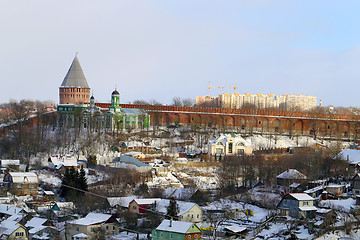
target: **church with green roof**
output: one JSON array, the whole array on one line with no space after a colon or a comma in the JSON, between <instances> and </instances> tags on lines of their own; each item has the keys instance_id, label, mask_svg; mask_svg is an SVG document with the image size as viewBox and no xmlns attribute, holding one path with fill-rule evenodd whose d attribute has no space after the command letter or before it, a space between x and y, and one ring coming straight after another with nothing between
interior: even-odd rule
<instances>
[{"instance_id":1,"label":"church with green roof","mask_svg":"<svg viewBox=\"0 0 360 240\"><path fill-rule=\"evenodd\" d=\"M107 109L101 108L95 105L95 99L93 95L90 98L90 89L77 57L76 55L59 89L60 102L57 108L59 126L86 128L90 130L96 130L115 131L119 132L124 131L130 131L133 129L143 129L149 127L150 123L150 116L144 109L132 109L122 108L120 105L120 93L115 89L111 95L111 106Z\"/></svg>"}]
</instances>

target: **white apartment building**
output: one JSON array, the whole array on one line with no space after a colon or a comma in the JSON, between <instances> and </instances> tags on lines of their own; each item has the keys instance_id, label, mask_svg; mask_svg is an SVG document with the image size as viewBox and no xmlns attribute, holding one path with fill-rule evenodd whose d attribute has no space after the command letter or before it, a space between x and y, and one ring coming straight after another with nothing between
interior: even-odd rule
<instances>
[{"instance_id":1,"label":"white apartment building","mask_svg":"<svg viewBox=\"0 0 360 240\"><path fill-rule=\"evenodd\" d=\"M236 93L230 94L224 93L219 95L218 100L219 105L224 108L231 108L236 109L243 108L247 104L251 104L255 105L256 109L276 108L283 107L287 109L292 109L290 108L298 107L302 110L309 110L317 106L317 97L312 96L300 95L296 95L292 94L290 95L256 94L240 94Z\"/></svg>"}]
</instances>

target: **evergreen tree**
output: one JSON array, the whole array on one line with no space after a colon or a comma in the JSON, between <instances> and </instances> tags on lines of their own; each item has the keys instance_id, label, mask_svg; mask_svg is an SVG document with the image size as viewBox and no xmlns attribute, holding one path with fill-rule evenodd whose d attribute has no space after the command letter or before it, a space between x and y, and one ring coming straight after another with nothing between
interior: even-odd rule
<instances>
[{"instance_id":1,"label":"evergreen tree","mask_svg":"<svg viewBox=\"0 0 360 240\"><path fill-rule=\"evenodd\" d=\"M171 197L169 205L167 208L167 216L165 216L169 219L171 218L175 220L178 220L179 208L177 203L175 199Z\"/></svg>"},{"instance_id":2,"label":"evergreen tree","mask_svg":"<svg viewBox=\"0 0 360 240\"><path fill-rule=\"evenodd\" d=\"M83 167L81 167L80 172L78 177L78 181L79 189L86 191L88 191L88 186L87 181ZM84 194L84 192L81 193Z\"/></svg>"},{"instance_id":3,"label":"evergreen tree","mask_svg":"<svg viewBox=\"0 0 360 240\"><path fill-rule=\"evenodd\" d=\"M66 169L64 176L62 180L61 193L60 195L65 198L69 201L73 201L85 194L83 191L79 191L78 189L86 191L88 191L87 178L86 180L85 172L83 168L81 168L80 173L76 170L73 168L69 169Z\"/></svg>"}]
</instances>

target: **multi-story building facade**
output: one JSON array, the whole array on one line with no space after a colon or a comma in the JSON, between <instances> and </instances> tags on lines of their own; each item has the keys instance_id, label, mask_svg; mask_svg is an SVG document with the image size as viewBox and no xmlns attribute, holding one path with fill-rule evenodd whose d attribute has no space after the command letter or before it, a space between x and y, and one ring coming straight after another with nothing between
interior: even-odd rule
<instances>
[{"instance_id":1,"label":"multi-story building facade","mask_svg":"<svg viewBox=\"0 0 360 240\"><path fill-rule=\"evenodd\" d=\"M217 99L212 101L218 102L219 106L223 108L230 108L237 109L247 107L251 105L257 109L282 108L288 110L292 109L297 108L301 110L311 110L317 106L317 97L312 96L298 95L290 94L292 95L282 95L264 94L258 93L260 94L242 94L234 93L232 94L224 93L219 95ZM196 99L202 99L199 95Z\"/></svg>"}]
</instances>

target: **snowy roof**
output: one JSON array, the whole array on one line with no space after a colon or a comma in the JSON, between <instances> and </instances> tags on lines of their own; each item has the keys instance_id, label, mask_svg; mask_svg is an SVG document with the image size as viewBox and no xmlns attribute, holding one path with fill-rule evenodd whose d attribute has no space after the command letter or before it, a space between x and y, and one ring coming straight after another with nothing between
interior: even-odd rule
<instances>
[{"instance_id":1,"label":"snowy roof","mask_svg":"<svg viewBox=\"0 0 360 240\"><path fill-rule=\"evenodd\" d=\"M0 224L0 233L3 235L8 236L12 234L14 232L19 228L25 228L16 222L10 219L8 219L3 221Z\"/></svg>"},{"instance_id":2,"label":"snowy roof","mask_svg":"<svg viewBox=\"0 0 360 240\"><path fill-rule=\"evenodd\" d=\"M236 225L232 225L230 226L226 226L225 229L227 229L235 233L237 233L245 231L247 228L245 227L240 226Z\"/></svg>"},{"instance_id":3,"label":"snowy roof","mask_svg":"<svg viewBox=\"0 0 360 240\"><path fill-rule=\"evenodd\" d=\"M76 167L77 165L77 160L75 156L71 156L63 155L65 156L59 155L55 155L50 157L51 161L55 166L56 168L61 166L62 165L66 167Z\"/></svg>"},{"instance_id":4,"label":"snowy roof","mask_svg":"<svg viewBox=\"0 0 360 240\"><path fill-rule=\"evenodd\" d=\"M26 226L29 230L29 233L33 234L37 233L37 232L42 230L48 226L46 226L42 225L48 220L44 218L33 217L35 218L33 218L25 224L25 228Z\"/></svg>"},{"instance_id":5,"label":"snowy roof","mask_svg":"<svg viewBox=\"0 0 360 240\"><path fill-rule=\"evenodd\" d=\"M133 199L136 203L141 205L144 204L146 205L151 204L157 203L161 201L161 198L149 198L145 199Z\"/></svg>"},{"instance_id":6,"label":"snowy roof","mask_svg":"<svg viewBox=\"0 0 360 240\"><path fill-rule=\"evenodd\" d=\"M289 195L300 201L310 201L315 200L315 199L308 195L309 194L303 193L289 193Z\"/></svg>"},{"instance_id":7,"label":"snowy roof","mask_svg":"<svg viewBox=\"0 0 360 240\"><path fill-rule=\"evenodd\" d=\"M9 172L10 177L11 176L13 184L14 183L22 183L20 184L29 183L38 183L38 179L36 173L32 172Z\"/></svg>"},{"instance_id":8,"label":"snowy roof","mask_svg":"<svg viewBox=\"0 0 360 240\"><path fill-rule=\"evenodd\" d=\"M178 203L179 211L179 216L183 215L188 212L195 206L198 204L191 202L180 201L176 201L177 205ZM163 199L157 203L157 210L160 212L167 213L167 207L169 206L170 202L171 201L167 199Z\"/></svg>"},{"instance_id":9,"label":"snowy roof","mask_svg":"<svg viewBox=\"0 0 360 240\"><path fill-rule=\"evenodd\" d=\"M360 163L360 150L350 149L345 149L341 151L335 158L340 158L344 160L350 160L348 161L352 164L356 164Z\"/></svg>"},{"instance_id":10,"label":"snowy roof","mask_svg":"<svg viewBox=\"0 0 360 240\"><path fill-rule=\"evenodd\" d=\"M51 191L44 191L44 194L49 195L55 195L55 193Z\"/></svg>"},{"instance_id":11,"label":"snowy roof","mask_svg":"<svg viewBox=\"0 0 360 240\"><path fill-rule=\"evenodd\" d=\"M119 161L126 163L132 164L138 167L146 166L150 166L151 165L142 162L137 159L130 156L124 155L120 155L120 157L115 158L114 162Z\"/></svg>"},{"instance_id":12,"label":"snowy roof","mask_svg":"<svg viewBox=\"0 0 360 240\"><path fill-rule=\"evenodd\" d=\"M314 193L318 191L322 190L325 188L322 186L317 186L317 187L306 190L304 192L308 194Z\"/></svg>"},{"instance_id":13,"label":"snowy roof","mask_svg":"<svg viewBox=\"0 0 360 240\"><path fill-rule=\"evenodd\" d=\"M89 238L91 237L83 233L78 233L80 234L73 235L72 238Z\"/></svg>"},{"instance_id":14,"label":"snowy roof","mask_svg":"<svg viewBox=\"0 0 360 240\"><path fill-rule=\"evenodd\" d=\"M224 145L226 145L226 142L231 139L232 139L234 144L236 145L240 144L246 147L250 147L251 145L251 143L240 136L239 135L235 135L234 137L229 134L221 134L219 137L209 142L210 145L213 145L219 142L220 142Z\"/></svg>"},{"instance_id":15,"label":"snowy roof","mask_svg":"<svg viewBox=\"0 0 360 240\"><path fill-rule=\"evenodd\" d=\"M61 85L61 87L74 87L85 88L89 88L88 84L80 64L78 59L76 55L63 81Z\"/></svg>"},{"instance_id":16,"label":"snowy roof","mask_svg":"<svg viewBox=\"0 0 360 240\"><path fill-rule=\"evenodd\" d=\"M278 175L277 178L284 179L306 179L307 177L303 174L295 169L290 169Z\"/></svg>"},{"instance_id":17,"label":"snowy roof","mask_svg":"<svg viewBox=\"0 0 360 240\"><path fill-rule=\"evenodd\" d=\"M300 207L298 208L302 211L317 211L317 208L314 206L307 206L305 207Z\"/></svg>"},{"instance_id":18,"label":"snowy roof","mask_svg":"<svg viewBox=\"0 0 360 240\"><path fill-rule=\"evenodd\" d=\"M62 208L69 209L75 209L75 206L73 202L56 202L56 204L60 209L61 210Z\"/></svg>"},{"instance_id":19,"label":"snowy roof","mask_svg":"<svg viewBox=\"0 0 360 240\"><path fill-rule=\"evenodd\" d=\"M17 166L20 165L20 160L15 160L3 159L5 160L0 160L0 165L2 166L17 165Z\"/></svg>"},{"instance_id":20,"label":"snowy roof","mask_svg":"<svg viewBox=\"0 0 360 240\"><path fill-rule=\"evenodd\" d=\"M180 233L185 233L195 224L191 222L185 222L169 220L163 220L163 221L156 229L156 230L161 231L173 232ZM170 225L170 221L172 221L171 226Z\"/></svg>"},{"instance_id":21,"label":"snowy roof","mask_svg":"<svg viewBox=\"0 0 360 240\"><path fill-rule=\"evenodd\" d=\"M44 218L35 217L33 218L24 225L27 227L35 227L41 225L42 225L48 220Z\"/></svg>"},{"instance_id":22,"label":"snowy roof","mask_svg":"<svg viewBox=\"0 0 360 240\"><path fill-rule=\"evenodd\" d=\"M113 207L115 207L117 205L124 207L128 207L130 202L136 198L136 197L132 196L134 197L111 197L107 198L108 201L110 206Z\"/></svg>"},{"instance_id":23,"label":"snowy roof","mask_svg":"<svg viewBox=\"0 0 360 240\"><path fill-rule=\"evenodd\" d=\"M4 204L0 204L0 213L8 215L10 215L10 216L21 212L22 210L23 209L10 205Z\"/></svg>"},{"instance_id":24,"label":"snowy roof","mask_svg":"<svg viewBox=\"0 0 360 240\"><path fill-rule=\"evenodd\" d=\"M86 226L93 225L99 223L105 222L111 218L112 216L113 215L98 213L88 213L85 217L77 220L73 220L68 223L79 225L83 225Z\"/></svg>"}]
</instances>

